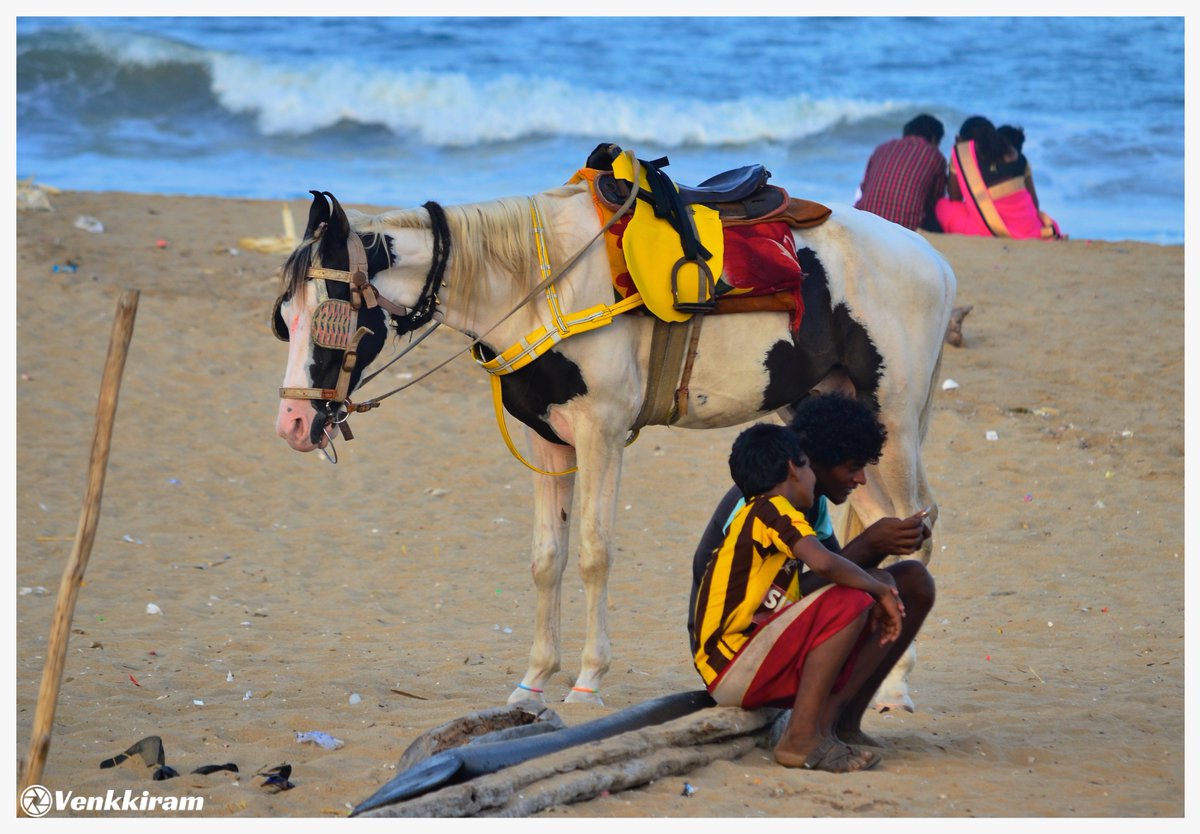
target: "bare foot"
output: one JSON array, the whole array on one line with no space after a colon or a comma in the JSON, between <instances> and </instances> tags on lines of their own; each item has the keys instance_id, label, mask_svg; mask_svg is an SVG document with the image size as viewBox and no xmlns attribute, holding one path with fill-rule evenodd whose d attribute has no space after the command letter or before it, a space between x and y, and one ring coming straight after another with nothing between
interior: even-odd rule
<instances>
[{"instance_id":1,"label":"bare foot","mask_svg":"<svg viewBox=\"0 0 1200 834\"><path fill-rule=\"evenodd\" d=\"M773 750L776 761L787 767L804 767L806 762L810 757L819 755L824 750L837 741L829 737L812 736L800 739L790 739L783 737L777 742Z\"/></svg>"},{"instance_id":2,"label":"bare foot","mask_svg":"<svg viewBox=\"0 0 1200 834\"><path fill-rule=\"evenodd\" d=\"M956 347L962 347L964 342L962 331L962 326L964 318L972 311L974 305L967 305L953 308L950 321L944 339L946 343Z\"/></svg>"}]
</instances>

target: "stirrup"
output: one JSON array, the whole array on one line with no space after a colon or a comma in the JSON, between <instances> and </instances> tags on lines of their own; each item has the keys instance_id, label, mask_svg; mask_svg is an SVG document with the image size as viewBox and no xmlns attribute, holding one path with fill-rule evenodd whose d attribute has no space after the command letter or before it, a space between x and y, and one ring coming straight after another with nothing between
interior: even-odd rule
<instances>
[{"instance_id":1,"label":"stirrup","mask_svg":"<svg viewBox=\"0 0 1200 834\"><path fill-rule=\"evenodd\" d=\"M688 313L704 313L711 312L716 306L715 282L711 270L706 261L701 258L693 260L683 257L678 260L672 269L671 278L671 288L674 300L673 305L675 310ZM697 287L697 301L680 301L680 296L678 283L679 269L686 264L696 264L700 275Z\"/></svg>"}]
</instances>

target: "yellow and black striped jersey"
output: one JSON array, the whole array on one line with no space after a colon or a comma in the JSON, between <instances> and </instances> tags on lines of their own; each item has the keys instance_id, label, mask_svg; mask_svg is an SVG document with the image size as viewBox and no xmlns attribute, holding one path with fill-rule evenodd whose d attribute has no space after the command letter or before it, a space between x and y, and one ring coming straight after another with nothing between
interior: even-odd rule
<instances>
[{"instance_id":1,"label":"yellow and black striped jersey","mask_svg":"<svg viewBox=\"0 0 1200 834\"><path fill-rule=\"evenodd\" d=\"M692 637L695 664L706 684L711 684L759 625L784 608L800 599L799 576L804 565L792 556L794 544L815 533L802 513L782 495L756 497L734 515L721 546L716 550L705 571L696 600L695 621Z\"/></svg>"}]
</instances>

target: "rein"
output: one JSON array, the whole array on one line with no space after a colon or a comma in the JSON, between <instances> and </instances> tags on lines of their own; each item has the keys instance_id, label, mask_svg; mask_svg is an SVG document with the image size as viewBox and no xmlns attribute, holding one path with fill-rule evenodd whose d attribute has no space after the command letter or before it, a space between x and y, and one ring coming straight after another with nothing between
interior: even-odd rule
<instances>
[{"instance_id":1,"label":"rein","mask_svg":"<svg viewBox=\"0 0 1200 834\"><path fill-rule=\"evenodd\" d=\"M441 322L435 321L419 335L410 341L411 342L395 356L377 370L366 376L361 379L360 385L365 385L378 376L389 367L407 354L416 347L430 335L440 326Z\"/></svg>"},{"instance_id":2,"label":"rein","mask_svg":"<svg viewBox=\"0 0 1200 834\"><path fill-rule=\"evenodd\" d=\"M339 427L346 440L353 439L347 420L350 413L368 411L379 403L354 404L349 398L350 379L357 365L357 346L364 336L374 334L369 328L360 327L352 333L353 322L364 302L368 308L380 307L393 318L398 334L409 333L423 326L432 319L437 303L437 293L443 284L450 251L450 234L444 210L431 200L423 206L430 213L433 242L433 258L417 303L411 310L396 304L380 294L369 280L368 260L360 237L352 231L347 240L348 270L340 270L311 265L305 272L305 280L332 281L348 284L351 297L349 302L329 298L324 284L318 284L318 305L312 317L311 335L314 345L344 351L335 388L280 387L280 398L313 400L343 404L346 410L339 418L330 414L330 421ZM413 348L436 328L436 324L407 348ZM324 224L315 231L314 238L319 240L325 229ZM284 299L281 295L276 304L276 311Z\"/></svg>"},{"instance_id":3,"label":"rein","mask_svg":"<svg viewBox=\"0 0 1200 834\"><path fill-rule=\"evenodd\" d=\"M331 415L330 422L338 427L347 441L354 439L347 422L349 415L377 408L382 401L426 379L464 353L472 352L481 366L492 374L493 396L502 434L510 451L527 467L545 475L568 475L574 468L558 473L545 472L524 460L508 436L501 409L499 375L518 369L541 354L526 355L520 365L505 361L502 367L492 368L496 360L485 362L478 356L482 340L542 292L547 293L556 321L553 344L563 337L610 323L613 316L642 304L636 294L611 307L602 305L573 318L569 327L564 326L553 287L611 227L633 207L639 192L639 160L633 159L633 183L624 202L589 241L564 262L557 272L551 271L536 207L531 199L542 280L507 313L485 331L473 337L471 342L422 374L381 395L359 403L349 400L349 380L357 364L357 346L363 337L374 332L363 326L350 335L349 322L364 301L370 309L378 305L399 322L396 326L397 334L411 333L433 319L438 304L437 293L442 285L451 250L451 237L443 208L432 200L422 206L430 213L433 250L431 265L416 306L409 311L382 296L369 281L367 259L359 236L352 232L347 241L350 268L346 271L317 267L309 267L305 278L339 281L350 285L351 302L322 299L314 316L326 305L347 305L330 318L340 321L343 328L326 339L313 330L314 344L345 349L335 388L280 388L280 398L318 400L342 404L345 410L339 419ZM436 321L398 355L361 382L370 381L432 333L441 323ZM276 301L276 310L284 298ZM336 464L336 457L326 457Z\"/></svg>"},{"instance_id":4,"label":"rein","mask_svg":"<svg viewBox=\"0 0 1200 834\"><path fill-rule=\"evenodd\" d=\"M487 330L473 338L469 344L415 378L383 394L356 405L356 409L364 411L378 406L383 400L424 380L463 354L477 350L483 339L517 312L526 304L540 294L544 292L569 272L592 245L604 235L634 204L639 189L637 175L639 164L635 158L634 163L634 179L629 196L593 237L569 258L558 271L548 275L531 290L507 313Z\"/></svg>"}]
</instances>

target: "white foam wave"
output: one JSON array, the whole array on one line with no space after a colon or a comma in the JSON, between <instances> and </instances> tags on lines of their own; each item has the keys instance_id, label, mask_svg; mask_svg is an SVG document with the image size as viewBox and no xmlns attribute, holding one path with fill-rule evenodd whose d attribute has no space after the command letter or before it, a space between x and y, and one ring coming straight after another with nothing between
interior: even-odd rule
<instances>
[{"instance_id":1,"label":"white foam wave","mask_svg":"<svg viewBox=\"0 0 1200 834\"><path fill-rule=\"evenodd\" d=\"M463 74L376 70L364 78L364 68L346 62L291 69L265 65L241 58L217 56L212 63L213 91L224 108L255 115L260 130L267 135L301 135L332 126L342 120L382 125L398 135L433 146L461 147L541 136L567 135L674 146L714 146L797 140L847 123L887 114L904 103L814 98L803 94L777 99L755 97L716 102L584 89L556 79L506 75L478 81Z\"/></svg>"},{"instance_id":2,"label":"white foam wave","mask_svg":"<svg viewBox=\"0 0 1200 834\"><path fill-rule=\"evenodd\" d=\"M75 31L95 50L120 64L144 67L154 67L169 63L187 63L208 66L213 53L158 34L145 34L128 30L111 30L79 26Z\"/></svg>"}]
</instances>

